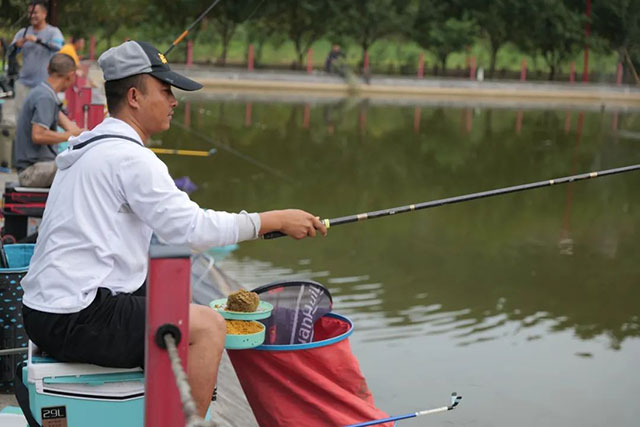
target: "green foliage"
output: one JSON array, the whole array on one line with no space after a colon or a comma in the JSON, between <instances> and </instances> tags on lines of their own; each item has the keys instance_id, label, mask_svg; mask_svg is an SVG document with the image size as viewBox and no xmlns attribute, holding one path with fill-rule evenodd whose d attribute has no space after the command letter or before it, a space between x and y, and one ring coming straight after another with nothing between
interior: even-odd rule
<instances>
[{"instance_id":1,"label":"green foliage","mask_svg":"<svg viewBox=\"0 0 640 427\"><path fill-rule=\"evenodd\" d=\"M0 28L2 28L3 32L14 32L26 23L27 14L26 13L26 4L24 0L3 0L0 4Z\"/></svg>"},{"instance_id":2,"label":"green foliage","mask_svg":"<svg viewBox=\"0 0 640 427\"><path fill-rule=\"evenodd\" d=\"M453 13L451 5L435 0L421 2L411 29L410 35L420 46L433 52L439 60L444 71L446 67L446 61L450 53L461 50L472 43L477 30L475 23L468 15L464 14L458 18L452 17Z\"/></svg>"},{"instance_id":3,"label":"green foliage","mask_svg":"<svg viewBox=\"0 0 640 427\"><path fill-rule=\"evenodd\" d=\"M375 1L365 0L355 0L344 2L332 2L331 5L335 24L331 25L331 33L333 37L338 39L345 38L352 40L362 49L362 58L364 58L364 52L368 50L374 42L383 37L400 33L403 25L409 17L405 13L411 6L409 2L393 0L379 0Z\"/></svg>"},{"instance_id":4,"label":"green foliage","mask_svg":"<svg viewBox=\"0 0 640 427\"><path fill-rule=\"evenodd\" d=\"M561 63L571 56L578 49L584 46L584 16L583 12L572 8L564 2L555 0L541 0L518 5L518 19L517 24L520 29L517 33L514 41L523 51L533 55L542 55L549 68L549 80L553 79Z\"/></svg>"},{"instance_id":5,"label":"green foliage","mask_svg":"<svg viewBox=\"0 0 640 427\"><path fill-rule=\"evenodd\" d=\"M515 0L221 0L204 20L190 30L189 38L196 41L196 58L221 62L246 60L248 46L253 43L256 61L268 61L274 65L293 65L301 67L308 49L314 47L314 64L322 63L331 43L340 43L350 65L362 62L364 49L371 53L373 66L377 72L410 72L415 70L418 53L424 51L430 70L435 61L441 66L467 67L469 54L475 56L492 77L496 68L518 69L524 55L535 68L545 66L550 78L579 58L585 43L585 23L590 22L592 31L588 41L591 52L596 54L594 66L601 64L613 74L617 60L626 61L626 54L640 66L640 0L592 1L591 20L587 21L584 0L538 0L531 2ZM182 0L175 2L147 2L140 0L92 1L58 0L58 25L65 35L97 36L99 51L128 38L148 40L160 46L167 46L212 4L212 0ZM0 35L8 39L25 23L27 0L3 0L0 4ZM172 53L174 61L185 53L185 48L183 44Z\"/></svg>"},{"instance_id":6,"label":"green foliage","mask_svg":"<svg viewBox=\"0 0 640 427\"><path fill-rule=\"evenodd\" d=\"M328 33L328 29L332 22L333 15L329 3L330 0L278 0L273 3L272 13L268 17L272 19L277 28L285 34L293 42L297 57L296 66L302 68L303 57L312 44L324 35Z\"/></svg>"}]
</instances>

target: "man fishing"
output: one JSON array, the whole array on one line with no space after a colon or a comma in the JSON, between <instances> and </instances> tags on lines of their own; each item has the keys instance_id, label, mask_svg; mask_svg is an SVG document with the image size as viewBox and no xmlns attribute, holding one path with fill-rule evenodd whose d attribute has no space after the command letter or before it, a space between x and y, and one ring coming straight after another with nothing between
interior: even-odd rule
<instances>
[{"instance_id":1,"label":"man fishing","mask_svg":"<svg viewBox=\"0 0 640 427\"><path fill-rule=\"evenodd\" d=\"M298 239L327 233L325 226L312 214L299 210L284 210L250 214L243 211L237 214L202 209L183 192L177 189L164 163L144 145L152 135L168 130L177 103L170 86L189 91L201 89L200 84L172 71L163 55L149 43L128 41L103 53L98 62L104 73L106 98L111 117L92 130L70 139L70 147L56 158L58 170L51 188L30 268L22 283L24 289L23 312L25 327L32 341L55 358L63 361L82 362L114 367L141 367L144 361L145 313L144 283L147 274L148 254L152 232L170 245L187 245L196 250L253 239L265 233L279 231ZM210 402L224 345L226 329L222 317L208 307L192 304L189 313L189 335L188 378L199 415L205 415Z\"/></svg>"}]
</instances>

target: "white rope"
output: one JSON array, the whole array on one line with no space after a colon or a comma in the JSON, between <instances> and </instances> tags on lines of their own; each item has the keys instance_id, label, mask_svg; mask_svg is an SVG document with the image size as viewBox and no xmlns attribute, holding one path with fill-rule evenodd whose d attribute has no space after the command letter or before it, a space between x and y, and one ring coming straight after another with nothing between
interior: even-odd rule
<instances>
[{"instance_id":1,"label":"white rope","mask_svg":"<svg viewBox=\"0 0 640 427\"><path fill-rule=\"evenodd\" d=\"M186 427L214 427L217 425L212 421L204 420L197 415L196 405L191 395L191 392L186 373L184 373L174 337L170 334L165 334L163 338L167 349L177 386L180 396L186 421Z\"/></svg>"}]
</instances>

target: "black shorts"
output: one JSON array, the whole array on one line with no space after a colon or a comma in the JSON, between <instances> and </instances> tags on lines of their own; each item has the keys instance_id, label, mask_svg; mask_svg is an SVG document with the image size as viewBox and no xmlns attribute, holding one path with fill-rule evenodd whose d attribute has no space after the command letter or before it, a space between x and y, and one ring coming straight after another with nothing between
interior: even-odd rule
<instances>
[{"instance_id":1,"label":"black shorts","mask_svg":"<svg viewBox=\"0 0 640 427\"><path fill-rule=\"evenodd\" d=\"M41 349L60 362L70 362L89 363L109 367L129 368L142 367L144 363L145 335L145 311L146 304L145 285L133 294L122 294L112 295L110 290L100 287L92 304L78 313L62 314L42 312L23 306L23 318L26 331L30 339Z\"/></svg>"}]
</instances>

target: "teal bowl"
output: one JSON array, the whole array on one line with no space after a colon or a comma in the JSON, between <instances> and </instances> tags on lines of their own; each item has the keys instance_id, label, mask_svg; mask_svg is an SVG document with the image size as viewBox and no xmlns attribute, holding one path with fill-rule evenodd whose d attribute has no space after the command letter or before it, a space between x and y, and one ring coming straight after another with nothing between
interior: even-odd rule
<instances>
[{"instance_id":1,"label":"teal bowl","mask_svg":"<svg viewBox=\"0 0 640 427\"><path fill-rule=\"evenodd\" d=\"M262 331L252 334L241 335L231 334L227 334L225 340L225 348L234 350L254 348L260 345L264 342L265 336L265 327L261 322L256 322L262 327Z\"/></svg>"},{"instance_id":2,"label":"teal bowl","mask_svg":"<svg viewBox=\"0 0 640 427\"><path fill-rule=\"evenodd\" d=\"M227 300L226 298L213 300L209 304L210 307L215 310L223 316L223 318L231 320L255 320L264 319L270 317L273 307L271 304L265 301L260 301L260 302L255 312L245 312L229 311L225 309Z\"/></svg>"}]
</instances>

